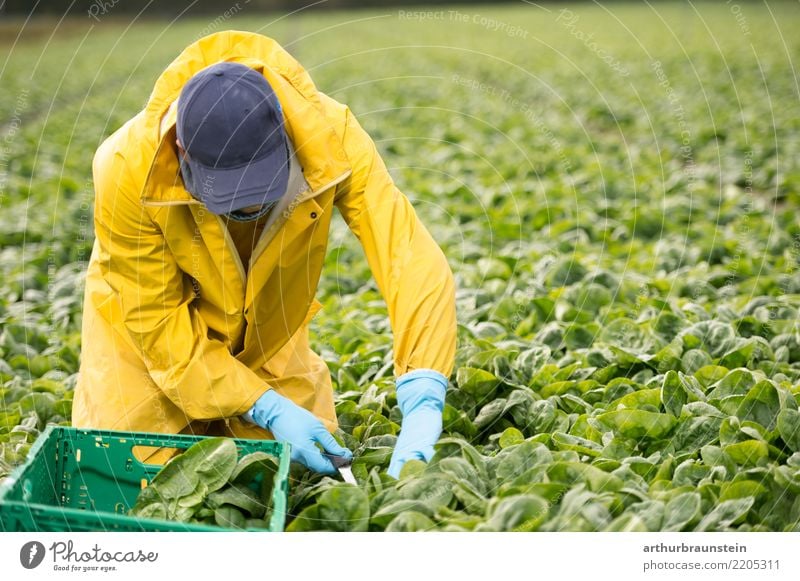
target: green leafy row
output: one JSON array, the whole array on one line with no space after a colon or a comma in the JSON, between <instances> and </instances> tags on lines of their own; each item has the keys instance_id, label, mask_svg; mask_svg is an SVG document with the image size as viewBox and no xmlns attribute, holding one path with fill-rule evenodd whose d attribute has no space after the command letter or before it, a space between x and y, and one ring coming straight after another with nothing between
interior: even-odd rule
<instances>
[{"instance_id":1,"label":"green leafy row","mask_svg":"<svg viewBox=\"0 0 800 581\"><path fill-rule=\"evenodd\" d=\"M487 340L477 340L467 366L457 369L455 386L448 390L445 417L446 438L439 443L432 463L408 466L397 483L385 474L398 426L390 381L381 389L374 385L357 398L344 393L338 407L343 441L357 451L353 469L364 490L327 479L296 489L294 499L299 513L289 530L416 530L440 528L448 530L796 530L800 524L800 389L779 372L769 379L764 371L718 365L746 349L723 332L709 334L709 325L694 325L651 357L608 345L571 353L576 362L555 364L551 347L491 346ZM659 374L659 367L683 368L687 360L697 369L692 373L671 369Z\"/></svg>"}]
</instances>

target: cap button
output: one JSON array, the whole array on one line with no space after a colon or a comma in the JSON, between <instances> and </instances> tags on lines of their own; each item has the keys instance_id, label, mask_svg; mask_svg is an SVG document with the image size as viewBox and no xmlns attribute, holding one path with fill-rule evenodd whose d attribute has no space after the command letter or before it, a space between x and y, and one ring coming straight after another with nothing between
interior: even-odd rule
<instances>
[{"instance_id":1,"label":"cap button","mask_svg":"<svg viewBox=\"0 0 800 581\"><path fill-rule=\"evenodd\" d=\"M214 71L214 75L220 77L224 75L224 73L225 72L217 70L219 71Z\"/></svg>"}]
</instances>

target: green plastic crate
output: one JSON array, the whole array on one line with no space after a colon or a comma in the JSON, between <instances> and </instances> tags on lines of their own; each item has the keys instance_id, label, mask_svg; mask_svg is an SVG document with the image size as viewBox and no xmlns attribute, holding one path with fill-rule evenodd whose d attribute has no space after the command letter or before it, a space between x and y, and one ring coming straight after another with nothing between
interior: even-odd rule
<instances>
[{"instance_id":1,"label":"green plastic crate","mask_svg":"<svg viewBox=\"0 0 800 581\"><path fill-rule=\"evenodd\" d=\"M31 448L27 461L0 484L0 530L9 531L215 531L230 530L220 527L127 516L128 510L133 506L145 480L149 483L162 466L144 464L133 456L132 449L136 446L147 446L186 449L206 436L200 436L111 431L48 426ZM269 531L282 531L285 525L290 457L288 444L267 440L234 439L240 456L257 451L269 453L280 459L273 490L272 509Z\"/></svg>"}]
</instances>

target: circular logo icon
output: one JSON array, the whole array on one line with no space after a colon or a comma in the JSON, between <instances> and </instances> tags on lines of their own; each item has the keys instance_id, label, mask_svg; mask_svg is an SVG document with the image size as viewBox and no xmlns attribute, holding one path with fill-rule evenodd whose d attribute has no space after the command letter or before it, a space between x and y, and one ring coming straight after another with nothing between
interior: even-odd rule
<instances>
[{"instance_id":1,"label":"circular logo icon","mask_svg":"<svg viewBox=\"0 0 800 581\"><path fill-rule=\"evenodd\" d=\"M23 567L27 569L33 569L40 565L45 556L45 548L43 544L37 541L30 541L23 545L20 551L20 561Z\"/></svg>"}]
</instances>

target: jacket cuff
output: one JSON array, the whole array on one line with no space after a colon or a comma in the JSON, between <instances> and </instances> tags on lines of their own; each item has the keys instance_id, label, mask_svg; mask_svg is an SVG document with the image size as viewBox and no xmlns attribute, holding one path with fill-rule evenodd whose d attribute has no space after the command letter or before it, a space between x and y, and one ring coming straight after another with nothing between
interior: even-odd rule
<instances>
[{"instance_id":1,"label":"jacket cuff","mask_svg":"<svg viewBox=\"0 0 800 581\"><path fill-rule=\"evenodd\" d=\"M273 390L268 389L258 397L255 402L248 410L241 414L241 418L249 423L263 427L255 420L254 415L257 407L262 400L265 394Z\"/></svg>"},{"instance_id":2,"label":"jacket cuff","mask_svg":"<svg viewBox=\"0 0 800 581\"><path fill-rule=\"evenodd\" d=\"M437 371L430 369L420 369L416 369L399 376L396 380L396 388L400 387L409 381L419 378L423 378L435 380L439 382L446 391L448 384L448 378L443 374Z\"/></svg>"}]
</instances>

